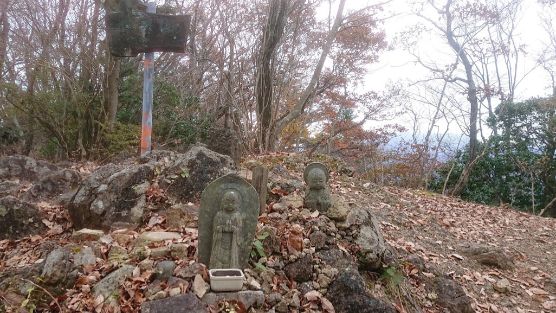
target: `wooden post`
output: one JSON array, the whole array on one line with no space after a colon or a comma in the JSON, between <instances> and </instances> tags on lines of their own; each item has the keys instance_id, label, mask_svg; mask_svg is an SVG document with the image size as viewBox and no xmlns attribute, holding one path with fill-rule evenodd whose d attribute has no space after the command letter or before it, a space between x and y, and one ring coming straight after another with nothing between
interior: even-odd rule
<instances>
[{"instance_id":1,"label":"wooden post","mask_svg":"<svg viewBox=\"0 0 556 313\"><path fill-rule=\"evenodd\" d=\"M142 135L141 136L141 155L142 157L151 152L152 148L151 146L152 130L152 116L153 94L154 58L154 52L148 52L144 54L143 68L144 72L143 93ZM156 3L152 2L148 2L147 13L156 13Z\"/></svg>"},{"instance_id":2,"label":"wooden post","mask_svg":"<svg viewBox=\"0 0 556 313\"><path fill-rule=\"evenodd\" d=\"M268 194L267 193L268 176L269 170L264 166L260 165L253 168L252 179L252 183L259 195L259 200L260 204L259 215L265 211L266 207L266 203Z\"/></svg>"}]
</instances>

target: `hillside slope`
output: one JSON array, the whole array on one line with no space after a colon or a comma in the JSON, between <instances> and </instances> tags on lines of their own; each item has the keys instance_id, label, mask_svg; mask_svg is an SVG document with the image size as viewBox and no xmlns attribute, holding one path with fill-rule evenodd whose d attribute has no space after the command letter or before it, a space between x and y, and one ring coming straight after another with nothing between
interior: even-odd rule
<instances>
[{"instance_id":1,"label":"hillside slope","mask_svg":"<svg viewBox=\"0 0 556 313\"><path fill-rule=\"evenodd\" d=\"M322 157L310 159L300 155L278 154L253 158L244 162L237 173L249 180L253 164L263 164L270 169L268 206L259 219L257 238L262 246L252 258L252 269L245 271L249 279L245 289L264 291L264 302L249 312L334 312L331 290L342 270L331 262L355 264L360 252L355 240L359 227L344 228L324 215L302 209L303 169L310 161L322 161L331 169L330 187L332 194L341 197L351 212L371 212L376 218L383 236L392 253L380 270L358 270L365 282L370 303L378 304L387 312L433 312L556 312L556 219L542 218L503 207L484 206L418 190L376 186L351 174L339 160ZM42 217L37 226L45 231L15 239L0 240L0 311L30 311L36 308L43 311L138 312L146 302L193 294L204 301L206 268L196 262L198 202L176 204L164 189L153 183L147 191L144 221L138 228L80 233L72 225L67 209L48 197L42 197L34 202ZM30 181L5 180L13 195L28 195L37 176L28 176ZM85 178L98 168L96 164L72 164L72 168ZM160 232L164 232L164 238L147 243L141 241ZM223 307L213 306L211 312L224 312ZM97 292L107 284L110 293ZM341 260L331 260L337 253L345 257ZM112 276L123 272L118 280Z\"/></svg>"}]
</instances>

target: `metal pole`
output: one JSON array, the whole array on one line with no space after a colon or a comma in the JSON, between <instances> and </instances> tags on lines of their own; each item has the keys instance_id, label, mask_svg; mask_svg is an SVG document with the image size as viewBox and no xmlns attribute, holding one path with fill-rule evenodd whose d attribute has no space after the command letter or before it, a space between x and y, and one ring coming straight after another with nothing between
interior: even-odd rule
<instances>
[{"instance_id":1,"label":"metal pole","mask_svg":"<svg viewBox=\"0 0 556 313\"><path fill-rule=\"evenodd\" d=\"M151 152L152 122L153 91L154 61L154 52L146 53L144 55L143 67L144 71L143 94L143 98L142 111L143 109L142 122L141 147L141 156L145 156L146 154ZM156 2L149 2L147 8L147 13L156 13Z\"/></svg>"}]
</instances>

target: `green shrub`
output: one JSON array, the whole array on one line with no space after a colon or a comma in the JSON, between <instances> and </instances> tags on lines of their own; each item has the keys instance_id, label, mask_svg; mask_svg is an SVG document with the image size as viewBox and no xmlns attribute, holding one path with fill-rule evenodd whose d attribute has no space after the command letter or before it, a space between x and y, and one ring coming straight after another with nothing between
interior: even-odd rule
<instances>
[{"instance_id":1,"label":"green shrub","mask_svg":"<svg viewBox=\"0 0 556 313\"><path fill-rule=\"evenodd\" d=\"M114 155L124 153L134 153L138 148L140 143L141 129L141 125L131 124L125 124L117 122L114 126L113 130L105 132L104 141L104 150L102 154L110 155Z\"/></svg>"}]
</instances>

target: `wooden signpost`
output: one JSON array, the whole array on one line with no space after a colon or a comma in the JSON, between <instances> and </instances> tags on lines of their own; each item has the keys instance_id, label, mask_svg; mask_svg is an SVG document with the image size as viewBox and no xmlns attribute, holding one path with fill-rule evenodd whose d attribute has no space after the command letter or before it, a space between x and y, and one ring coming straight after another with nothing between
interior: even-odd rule
<instances>
[{"instance_id":1,"label":"wooden signpost","mask_svg":"<svg viewBox=\"0 0 556 313\"><path fill-rule=\"evenodd\" d=\"M105 4L106 12L107 38L111 54L118 57L133 57L141 53L145 53L143 64L144 72L142 129L141 142L141 157L151 151L152 120L153 85L154 69L154 52L169 52L182 53L186 51L186 45L191 15L168 15L156 14L156 4L152 2L147 5L141 3L137 0L106 0Z\"/></svg>"}]
</instances>

